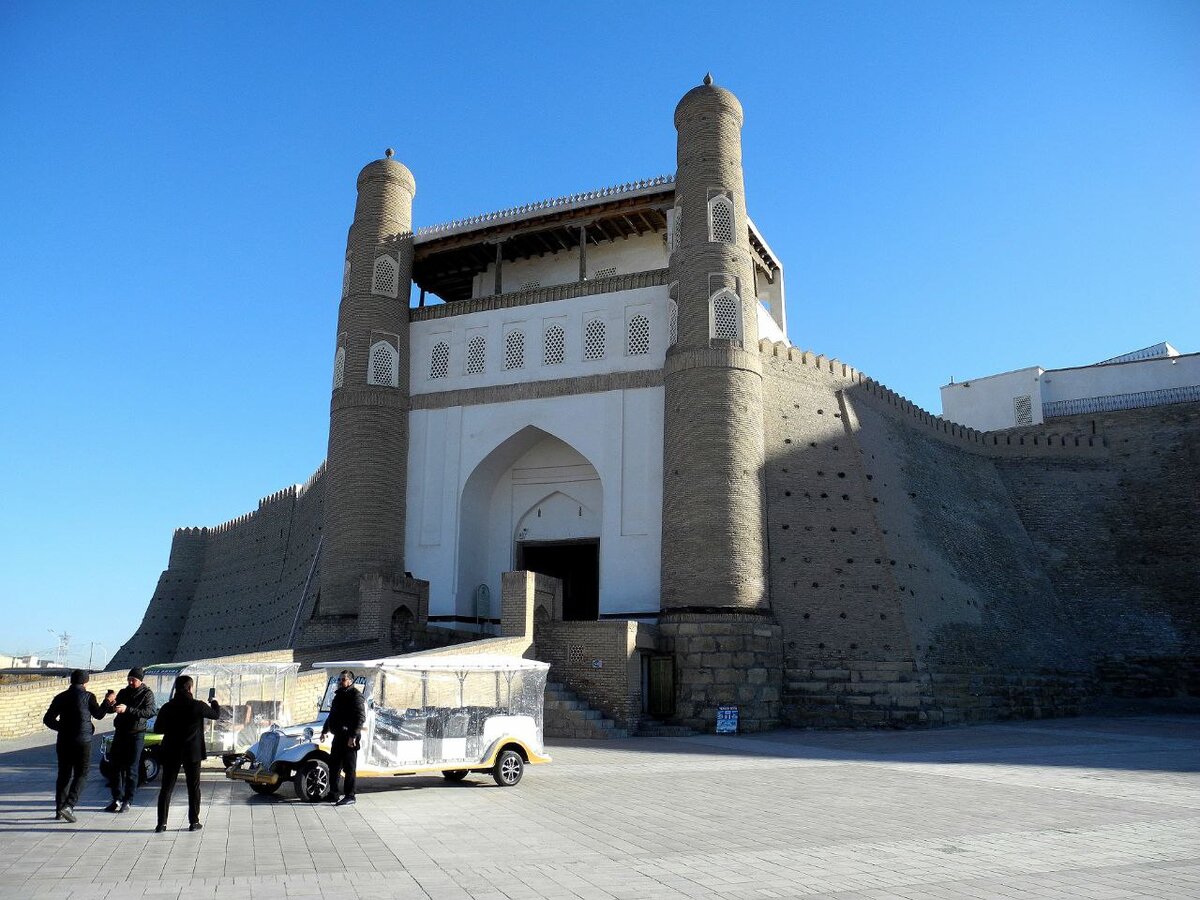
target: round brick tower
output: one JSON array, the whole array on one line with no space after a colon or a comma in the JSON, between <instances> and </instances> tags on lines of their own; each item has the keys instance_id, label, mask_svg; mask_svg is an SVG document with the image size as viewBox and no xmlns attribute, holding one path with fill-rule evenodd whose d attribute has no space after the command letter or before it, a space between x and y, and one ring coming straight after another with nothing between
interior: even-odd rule
<instances>
[{"instance_id":1,"label":"round brick tower","mask_svg":"<svg viewBox=\"0 0 1200 900\"><path fill-rule=\"evenodd\" d=\"M319 615L341 615L359 613L359 579L365 575L401 576L404 571L404 551L409 389L409 298L413 257L412 214L415 181L407 168L392 158L390 149L386 158L369 163L358 176L356 210L347 241L345 276L338 317L325 492Z\"/></svg>"},{"instance_id":2,"label":"round brick tower","mask_svg":"<svg viewBox=\"0 0 1200 900\"><path fill-rule=\"evenodd\" d=\"M677 304L678 338L668 352L664 369L665 399L662 573L660 632L676 657L676 718L695 727L712 729L718 706L738 705L743 731L773 727L778 721L782 658L780 632L771 615L765 576L762 371L758 348L757 306L748 234L740 136L744 113L736 97L707 78L680 100L673 117L678 132L675 225L670 265L673 301Z\"/></svg>"}]
</instances>

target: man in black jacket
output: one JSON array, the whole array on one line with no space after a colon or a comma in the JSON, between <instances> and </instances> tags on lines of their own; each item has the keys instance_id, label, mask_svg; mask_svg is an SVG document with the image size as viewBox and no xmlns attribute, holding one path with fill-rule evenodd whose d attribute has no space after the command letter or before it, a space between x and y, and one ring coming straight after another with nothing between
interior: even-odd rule
<instances>
[{"instance_id":1,"label":"man in black jacket","mask_svg":"<svg viewBox=\"0 0 1200 900\"><path fill-rule=\"evenodd\" d=\"M90 680L87 672L77 669L71 672L69 688L54 697L43 718L43 723L56 733L56 751L58 766L55 803L56 819L75 822L74 808L84 787L91 758L92 740L95 730L91 720L104 718L107 710L97 702L95 696L83 687ZM109 691L104 698L107 705L111 700L114 692Z\"/></svg>"},{"instance_id":2,"label":"man in black jacket","mask_svg":"<svg viewBox=\"0 0 1200 900\"><path fill-rule=\"evenodd\" d=\"M196 831L202 828L199 818L200 806L200 767L207 754L204 736L204 720L220 718L220 707L214 698L205 703L195 699L193 695L193 678L181 674L175 681L173 697L160 709L154 728L155 732L164 735L159 751L162 768L162 781L158 800L156 833L165 831L170 802L180 768L184 769L188 795L189 830Z\"/></svg>"},{"instance_id":3,"label":"man in black jacket","mask_svg":"<svg viewBox=\"0 0 1200 900\"><path fill-rule=\"evenodd\" d=\"M344 669L339 676L338 685L330 704L330 710L321 731L321 742L327 733L333 735L331 751L331 793L329 798L339 806L353 805L356 801L355 795L357 754L361 744L361 734L366 718L364 697L354 686L354 673ZM343 769L345 773L344 795L339 798L338 784Z\"/></svg>"},{"instance_id":4,"label":"man in black jacket","mask_svg":"<svg viewBox=\"0 0 1200 900\"><path fill-rule=\"evenodd\" d=\"M156 702L152 690L144 684L144 669L135 667L128 672L128 685L117 693L114 701L109 703L109 710L115 712L113 740L108 754L113 771L111 782L112 801L104 810L110 812L125 812L129 810L138 784L143 746L148 720L157 714Z\"/></svg>"}]
</instances>

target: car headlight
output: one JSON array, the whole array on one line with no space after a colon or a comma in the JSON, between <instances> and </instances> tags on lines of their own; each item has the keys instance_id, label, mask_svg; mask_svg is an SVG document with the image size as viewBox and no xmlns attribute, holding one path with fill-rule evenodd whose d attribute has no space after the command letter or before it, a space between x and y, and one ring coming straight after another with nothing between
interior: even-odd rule
<instances>
[{"instance_id":1,"label":"car headlight","mask_svg":"<svg viewBox=\"0 0 1200 900\"><path fill-rule=\"evenodd\" d=\"M313 727L309 726L303 730L303 736L305 741L312 741L314 735L314 731Z\"/></svg>"}]
</instances>

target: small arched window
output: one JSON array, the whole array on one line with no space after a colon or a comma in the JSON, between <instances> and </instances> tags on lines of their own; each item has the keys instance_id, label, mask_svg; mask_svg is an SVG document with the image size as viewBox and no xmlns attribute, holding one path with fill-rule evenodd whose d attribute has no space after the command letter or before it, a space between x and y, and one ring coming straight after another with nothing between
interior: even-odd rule
<instances>
[{"instance_id":1,"label":"small arched window","mask_svg":"<svg viewBox=\"0 0 1200 900\"><path fill-rule=\"evenodd\" d=\"M398 263L396 259L385 254L375 259L373 267L371 293L395 298L398 294Z\"/></svg>"},{"instance_id":2,"label":"small arched window","mask_svg":"<svg viewBox=\"0 0 1200 900\"><path fill-rule=\"evenodd\" d=\"M439 341L434 346L431 353L430 373L429 374L430 379L437 379L448 377L450 351L447 342Z\"/></svg>"},{"instance_id":3,"label":"small arched window","mask_svg":"<svg viewBox=\"0 0 1200 900\"><path fill-rule=\"evenodd\" d=\"M734 341L742 341L741 303L740 299L732 290L722 289L713 295L710 301L710 337Z\"/></svg>"},{"instance_id":4,"label":"small arched window","mask_svg":"<svg viewBox=\"0 0 1200 900\"><path fill-rule=\"evenodd\" d=\"M734 212L732 202L727 194L718 194L709 201L709 219L710 241L715 242L734 243Z\"/></svg>"},{"instance_id":5,"label":"small arched window","mask_svg":"<svg viewBox=\"0 0 1200 900\"><path fill-rule=\"evenodd\" d=\"M520 331L511 331L505 337L504 369L509 370L524 368L524 334Z\"/></svg>"},{"instance_id":6,"label":"small arched window","mask_svg":"<svg viewBox=\"0 0 1200 900\"><path fill-rule=\"evenodd\" d=\"M338 347L335 354L335 359L333 373L333 388L337 389L342 387L344 382L345 364L345 351L344 347Z\"/></svg>"},{"instance_id":7,"label":"small arched window","mask_svg":"<svg viewBox=\"0 0 1200 900\"><path fill-rule=\"evenodd\" d=\"M381 340L373 344L370 349L368 363L367 384L398 387L399 359L399 353L389 341Z\"/></svg>"},{"instance_id":8,"label":"small arched window","mask_svg":"<svg viewBox=\"0 0 1200 900\"><path fill-rule=\"evenodd\" d=\"M543 365L556 365L564 362L565 354L565 331L559 324L552 324L545 330L544 342Z\"/></svg>"},{"instance_id":9,"label":"small arched window","mask_svg":"<svg viewBox=\"0 0 1200 900\"><path fill-rule=\"evenodd\" d=\"M348 295L351 275L351 256L348 250L345 258L342 291L342 297L344 298Z\"/></svg>"},{"instance_id":10,"label":"small arched window","mask_svg":"<svg viewBox=\"0 0 1200 900\"><path fill-rule=\"evenodd\" d=\"M669 335L669 346L675 346L678 342L678 304L674 299L668 301Z\"/></svg>"},{"instance_id":11,"label":"small arched window","mask_svg":"<svg viewBox=\"0 0 1200 900\"><path fill-rule=\"evenodd\" d=\"M466 368L466 374L479 374L484 372L486 363L486 341L482 335L475 335L468 341Z\"/></svg>"},{"instance_id":12,"label":"small arched window","mask_svg":"<svg viewBox=\"0 0 1200 900\"><path fill-rule=\"evenodd\" d=\"M584 336L584 356L586 360L599 360L604 358L606 347L605 323L599 319L593 319L586 324Z\"/></svg>"},{"instance_id":13,"label":"small arched window","mask_svg":"<svg viewBox=\"0 0 1200 900\"><path fill-rule=\"evenodd\" d=\"M639 313L631 317L628 327L627 344L627 355L643 355L649 353L650 339L650 324L647 317Z\"/></svg>"}]
</instances>

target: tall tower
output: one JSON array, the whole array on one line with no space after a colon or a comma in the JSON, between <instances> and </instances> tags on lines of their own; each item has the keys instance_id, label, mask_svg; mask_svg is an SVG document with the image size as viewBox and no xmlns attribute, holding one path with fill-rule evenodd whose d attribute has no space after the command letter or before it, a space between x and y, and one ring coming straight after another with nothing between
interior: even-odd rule
<instances>
[{"instance_id":1,"label":"tall tower","mask_svg":"<svg viewBox=\"0 0 1200 900\"><path fill-rule=\"evenodd\" d=\"M364 575L400 576L404 571L404 550L409 390L409 299L413 258L412 207L416 183L408 169L393 159L389 148L387 158L369 163L358 176L356 210L348 235L342 296L338 315L326 477L319 613L326 615L349 614L359 612L359 579Z\"/></svg>"},{"instance_id":2,"label":"tall tower","mask_svg":"<svg viewBox=\"0 0 1200 900\"><path fill-rule=\"evenodd\" d=\"M706 83L687 92L674 111L678 135L675 225L677 243L669 261L678 318L678 338L666 359L662 595L663 609L697 607L756 610L767 607L763 551L763 463L762 380L754 284L747 227L740 136L744 113L735 95L705 79Z\"/></svg>"},{"instance_id":3,"label":"tall tower","mask_svg":"<svg viewBox=\"0 0 1200 900\"><path fill-rule=\"evenodd\" d=\"M712 729L717 706L738 705L743 729L772 728L778 718L782 657L781 634L771 615L765 577L762 370L758 349L757 307L748 234L740 136L744 113L735 95L706 79L687 93L677 105L674 120L678 132L675 212L670 270L679 333L665 360L664 477L660 632L676 655L676 717L696 727ZM731 657L744 663L734 670Z\"/></svg>"}]
</instances>

